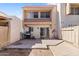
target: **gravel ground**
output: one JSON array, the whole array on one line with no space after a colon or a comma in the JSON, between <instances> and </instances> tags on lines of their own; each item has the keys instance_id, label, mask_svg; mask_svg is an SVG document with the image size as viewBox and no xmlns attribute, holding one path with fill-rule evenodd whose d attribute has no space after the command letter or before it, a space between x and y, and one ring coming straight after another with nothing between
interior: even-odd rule
<instances>
[{"instance_id":1,"label":"gravel ground","mask_svg":"<svg viewBox=\"0 0 79 59\"><path fill-rule=\"evenodd\" d=\"M52 52L48 49L28 49L22 50L24 49L17 49L19 50L15 49L7 49L9 50L4 50L0 51L0 56L53 56Z\"/></svg>"}]
</instances>

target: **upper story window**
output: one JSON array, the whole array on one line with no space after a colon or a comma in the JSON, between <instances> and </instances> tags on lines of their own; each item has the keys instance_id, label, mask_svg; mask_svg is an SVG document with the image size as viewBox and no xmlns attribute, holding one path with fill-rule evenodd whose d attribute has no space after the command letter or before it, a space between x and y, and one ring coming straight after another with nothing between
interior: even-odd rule
<instances>
[{"instance_id":1,"label":"upper story window","mask_svg":"<svg viewBox=\"0 0 79 59\"><path fill-rule=\"evenodd\" d=\"M48 12L41 12L40 18L50 18L50 13Z\"/></svg>"},{"instance_id":2,"label":"upper story window","mask_svg":"<svg viewBox=\"0 0 79 59\"><path fill-rule=\"evenodd\" d=\"M69 2L66 6L66 13L70 15L79 15L79 4L71 3L70 5Z\"/></svg>"},{"instance_id":3,"label":"upper story window","mask_svg":"<svg viewBox=\"0 0 79 59\"><path fill-rule=\"evenodd\" d=\"M38 18L38 12L28 12L27 14L27 18L30 19L34 18Z\"/></svg>"},{"instance_id":4,"label":"upper story window","mask_svg":"<svg viewBox=\"0 0 79 59\"><path fill-rule=\"evenodd\" d=\"M33 14L33 18L38 18L38 12L34 12Z\"/></svg>"},{"instance_id":5,"label":"upper story window","mask_svg":"<svg viewBox=\"0 0 79 59\"><path fill-rule=\"evenodd\" d=\"M27 14L27 18L31 19L34 18L50 18L50 12L28 12Z\"/></svg>"},{"instance_id":6,"label":"upper story window","mask_svg":"<svg viewBox=\"0 0 79 59\"><path fill-rule=\"evenodd\" d=\"M79 8L71 8L71 15L79 15Z\"/></svg>"}]
</instances>

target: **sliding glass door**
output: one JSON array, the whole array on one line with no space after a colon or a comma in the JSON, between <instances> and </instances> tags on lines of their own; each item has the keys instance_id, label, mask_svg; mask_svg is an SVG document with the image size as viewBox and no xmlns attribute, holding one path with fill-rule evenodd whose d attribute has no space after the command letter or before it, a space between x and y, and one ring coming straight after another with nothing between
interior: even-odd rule
<instances>
[{"instance_id":1,"label":"sliding glass door","mask_svg":"<svg viewBox=\"0 0 79 59\"><path fill-rule=\"evenodd\" d=\"M48 27L46 28L40 28L40 38L44 38L42 39L46 38L49 38L49 28Z\"/></svg>"}]
</instances>

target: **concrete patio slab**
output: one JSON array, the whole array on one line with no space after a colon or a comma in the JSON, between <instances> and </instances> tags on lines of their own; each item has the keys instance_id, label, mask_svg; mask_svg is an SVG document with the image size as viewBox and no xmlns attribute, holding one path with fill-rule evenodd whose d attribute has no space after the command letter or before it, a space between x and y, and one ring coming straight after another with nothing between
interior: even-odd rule
<instances>
[{"instance_id":1,"label":"concrete patio slab","mask_svg":"<svg viewBox=\"0 0 79 59\"><path fill-rule=\"evenodd\" d=\"M49 48L55 56L79 56L79 48L75 47L71 44L66 42L64 42L56 46L49 46Z\"/></svg>"},{"instance_id":2,"label":"concrete patio slab","mask_svg":"<svg viewBox=\"0 0 79 59\"><path fill-rule=\"evenodd\" d=\"M22 40L18 41L6 47L7 48L28 48L26 49L31 48L43 48L47 49L48 44L49 45L53 45L53 46L58 44L62 42L62 40Z\"/></svg>"},{"instance_id":3,"label":"concrete patio slab","mask_svg":"<svg viewBox=\"0 0 79 59\"><path fill-rule=\"evenodd\" d=\"M48 49L32 49L29 55L30 56L53 56L52 52Z\"/></svg>"},{"instance_id":4,"label":"concrete patio slab","mask_svg":"<svg viewBox=\"0 0 79 59\"><path fill-rule=\"evenodd\" d=\"M26 45L27 46L23 45L13 46L9 46L5 48L12 48L23 49L29 49L33 48L37 49L38 48L47 49L47 47L48 46L39 44L37 45L30 46Z\"/></svg>"},{"instance_id":5,"label":"concrete patio slab","mask_svg":"<svg viewBox=\"0 0 79 59\"><path fill-rule=\"evenodd\" d=\"M42 40L42 44L44 44L50 46L50 45L55 46L63 42L63 40Z\"/></svg>"},{"instance_id":6,"label":"concrete patio slab","mask_svg":"<svg viewBox=\"0 0 79 59\"><path fill-rule=\"evenodd\" d=\"M0 51L0 56L53 56L52 51L51 53L50 49L6 49L8 50L4 50Z\"/></svg>"}]
</instances>

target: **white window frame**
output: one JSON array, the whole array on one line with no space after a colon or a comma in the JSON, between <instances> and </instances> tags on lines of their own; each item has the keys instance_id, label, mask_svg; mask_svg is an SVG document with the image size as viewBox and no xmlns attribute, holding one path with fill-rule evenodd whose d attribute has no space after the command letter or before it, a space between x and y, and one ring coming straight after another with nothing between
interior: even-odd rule
<instances>
[{"instance_id":1,"label":"white window frame","mask_svg":"<svg viewBox=\"0 0 79 59\"><path fill-rule=\"evenodd\" d=\"M34 12L29 12L28 16L26 17L29 19L48 19L46 18L41 18L41 12L38 12L38 18L34 18L33 15L34 17Z\"/></svg>"},{"instance_id":2,"label":"white window frame","mask_svg":"<svg viewBox=\"0 0 79 59\"><path fill-rule=\"evenodd\" d=\"M76 14L79 12L75 10L77 9L75 8L74 7L72 12L71 10L71 14L73 11L73 14L71 15L79 15L79 14ZM70 9L72 10L72 8Z\"/></svg>"}]
</instances>

